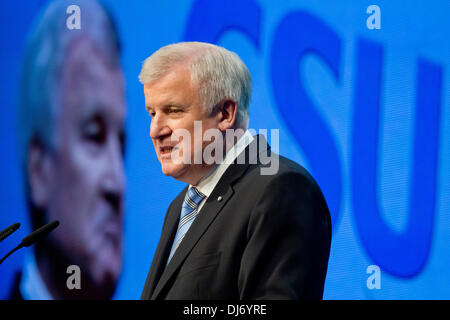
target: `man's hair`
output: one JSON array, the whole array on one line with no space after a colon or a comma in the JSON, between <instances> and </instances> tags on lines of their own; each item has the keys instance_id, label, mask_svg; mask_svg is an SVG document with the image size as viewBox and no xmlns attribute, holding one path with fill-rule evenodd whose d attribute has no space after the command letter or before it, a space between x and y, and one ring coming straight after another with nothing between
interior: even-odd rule
<instances>
[{"instance_id":1,"label":"man's hair","mask_svg":"<svg viewBox=\"0 0 450 320\"><path fill-rule=\"evenodd\" d=\"M187 65L189 69L191 78L198 91L201 100L207 113L211 114L216 106L225 99L231 99L237 103L237 113L236 126L241 127L247 127L249 118L249 105L251 97L252 83L250 74L246 66L237 54L219 46L207 43L197 42L182 42L171 44L161 48L145 60L139 76L140 83L145 84L159 79L171 71L171 69L177 65Z\"/></svg>"},{"instance_id":2,"label":"man's hair","mask_svg":"<svg viewBox=\"0 0 450 320\"><path fill-rule=\"evenodd\" d=\"M24 175L25 185L25 191L28 198L29 192L29 179L27 171L28 151L30 144L36 139L42 146L51 150L58 142L58 137L54 136L55 122L60 112L61 96L61 78L65 64L66 54L74 40L84 36L90 39L105 55L111 65L119 65L120 46L114 21L107 10L96 1L90 0L59 0L51 3L36 19L27 38L21 77L17 123L17 133L19 148L19 154ZM69 6L74 4L79 5L81 13L81 29L69 30L65 22L69 16L66 11Z\"/></svg>"}]
</instances>

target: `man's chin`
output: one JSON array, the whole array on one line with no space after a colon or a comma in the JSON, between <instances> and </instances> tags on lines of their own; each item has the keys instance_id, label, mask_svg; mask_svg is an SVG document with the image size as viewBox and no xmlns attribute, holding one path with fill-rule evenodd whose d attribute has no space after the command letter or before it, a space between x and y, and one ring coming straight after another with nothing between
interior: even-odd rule
<instances>
[{"instance_id":1,"label":"man's chin","mask_svg":"<svg viewBox=\"0 0 450 320\"><path fill-rule=\"evenodd\" d=\"M117 282L121 272L122 264L122 256L121 251L111 245L112 246L106 246L102 248L97 253L95 259L92 264L90 269L92 281L94 285L100 288L109 288L114 287Z\"/></svg>"},{"instance_id":2,"label":"man's chin","mask_svg":"<svg viewBox=\"0 0 450 320\"><path fill-rule=\"evenodd\" d=\"M121 266L117 265L116 266L104 267L100 270L94 271L91 274L91 280L92 286L94 291L98 291L103 297L107 299L111 297L115 290L117 283L119 279Z\"/></svg>"},{"instance_id":3,"label":"man's chin","mask_svg":"<svg viewBox=\"0 0 450 320\"><path fill-rule=\"evenodd\" d=\"M178 178L176 177L181 177L185 171L183 165L177 165L172 163L168 164L164 164L164 162L161 166L162 171L164 175L172 177L176 179Z\"/></svg>"}]
</instances>

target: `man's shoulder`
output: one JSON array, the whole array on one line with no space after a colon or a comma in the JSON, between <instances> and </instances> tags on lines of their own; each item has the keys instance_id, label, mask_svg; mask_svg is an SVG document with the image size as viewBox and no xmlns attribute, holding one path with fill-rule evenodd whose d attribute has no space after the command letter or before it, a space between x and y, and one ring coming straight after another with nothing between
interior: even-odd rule
<instances>
[{"instance_id":1,"label":"man's shoulder","mask_svg":"<svg viewBox=\"0 0 450 320\"><path fill-rule=\"evenodd\" d=\"M248 182L256 186L261 188L275 181L285 182L288 183L293 180L300 180L314 188L320 188L315 180L307 170L301 165L287 158L280 155L275 155L270 161L278 161L277 165L275 169L263 171L274 164L272 163L257 162L259 163L251 166L246 174L242 178L242 182Z\"/></svg>"},{"instance_id":2,"label":"man's shoulder","mask_svg":"<svg viewBox=\"0 0 450 320\"><path fill-rule=\"evenodd\" d=\"M312 177L306 169L301 165L297 163L292 160L287 158L280 155L278 155L279 159L279 174L281 175L287 173L294 173L306 176L307 177L312 179Z\"/></svg>"}]
</instances>

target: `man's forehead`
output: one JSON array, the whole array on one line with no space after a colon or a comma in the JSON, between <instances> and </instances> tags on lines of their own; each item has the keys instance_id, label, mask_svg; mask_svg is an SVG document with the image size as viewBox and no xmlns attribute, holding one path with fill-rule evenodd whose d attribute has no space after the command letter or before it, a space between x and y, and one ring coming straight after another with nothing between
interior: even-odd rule
<instances>
[{"instance_id":1,"label":"man's forehead","mask_svg":"<svg viewBox=\"0 0 450 320\"><path fill-rule=\"evenodd\" d=\"M69 60L66 66L62 99L66 109L72 116L77 115L84 118L89 117L93 114L109 114L111 119L115 119L122 122L126 114L123 79L121 71L119 67L110 68L100 56L93 55L89 60L87 56L77 59Z\"/></svg>"},{"instance_id":2,"label":"man's forehead","mask_svg":"<svg viewBox=\"0 0 450 320\"><path fill-rule=\"evenodd\" d=\"M155 90L162 90L167 89L165 90L171 89L175 86L179 85L190 86L190 72L188 68L184 66L180 65L173 67L163 75L154 80L151 81L144 84L144 88L148 90L152 89Z\"/></svg>"},{"instance_id":3,"label":"man's forehead","mask_svg":"<svg viewBox=\"0 0 450 320\"><path fill-rule=\"evenodd\" d=\"M178 104L186 100L191 100L193 95L195 92L190 82L190 75L181 70L178 72L171 72L161 78L151 82L144 84L144 92L146 107L159 107L168 104Z\"/></svg>"}]
</instances>

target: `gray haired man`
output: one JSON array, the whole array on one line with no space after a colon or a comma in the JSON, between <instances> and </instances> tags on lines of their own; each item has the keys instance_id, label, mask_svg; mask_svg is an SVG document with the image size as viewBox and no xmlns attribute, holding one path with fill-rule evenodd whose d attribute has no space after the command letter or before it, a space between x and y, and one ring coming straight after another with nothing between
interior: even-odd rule
<instances>
[{"instance_id":1,"label":"gray haired man","mask_svg":"<svg viewBox=\"0 0 450 320\"><path fill-rule=\"evenodd\" d=\"M251 89L251 78L247 67L235 53L211 44L195 42L187 42L169 45L158 50L145 61L139 77L144 86L145 106L151 117L150 133L163 174L188 184L169 206L164 222L161 236L142 294L141 299L321 299L326 275L331 239L331 225L329 212L320 188L303 167L272 152L263 136L252 136L248 130ZM277 171L270 174L262 174L262 168L268 165L260 160L267 154L273 159L278 159ZM217 161L211 163L204 154L211 154Z\"/></svg>"}]
</instances>

